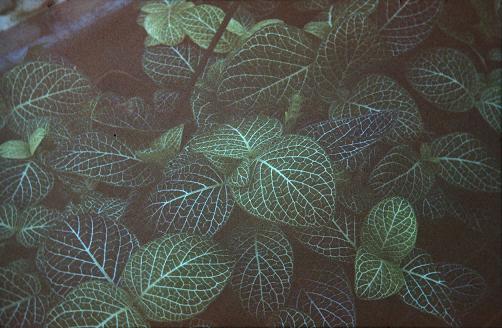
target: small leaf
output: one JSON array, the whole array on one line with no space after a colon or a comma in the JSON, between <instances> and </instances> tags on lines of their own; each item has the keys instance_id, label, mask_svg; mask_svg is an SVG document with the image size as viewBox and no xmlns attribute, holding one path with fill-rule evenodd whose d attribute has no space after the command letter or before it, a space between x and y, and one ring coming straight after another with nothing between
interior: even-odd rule
<instances>
[{"instance_id":1,"label":"small leaf","mask_svg":"<svg viewBox=\"0 0 502 328\"><path fill-rule=\"evenodd\" d=\"M10 140L5 142L0 145L0 157L7 159L26 159L31 157L32 155L29 144L22 140Z\"/></svg>"},{"instance_id":2,"label":"small leaf","mask_svg":"<svg viewBox=\"0 0 502 328\"><path fill-rule=\"evenodd\" d=\"M494 129L499 133L502 133L502 87L499 85L495 85L490 87L489 87L482 91L479 102L478 101L476 105L479 111L482 116L490 125Z\"/></svg>"},{"instance_id":3,"label":"small leaf","mask_svg":"<svg viewBox=\"0 0 502 328\"><path fill-rule=\"evenodd\" d=\"M46 137L47 131L45 128L39 127L31 134L30 135L28 139L29 148L31 155L34 155L37 149L40 144L44 139Z\"/></svg>"},{"instance_id":4,"label":"small leaf","mask_svg":"<svg viewBox=\"0 0 502 328\"><path fill-rule=\"evenodd\" d=\"M184 126L185 125L181 124L173 128L169 129L165 132L158 138L153 141L150 147L136 152L136 156L144 162L155 163L163 165L170 160L175 157L180 150L182 139Z\"/></svg>"},{"instance_id":5,"label":"small leaf","mask_svg":"<svg viewBox=\"0 0 502 328\"><path fill-rule=\"evenodd\" d=\"M17 228L17 216L18 216L16 207L11 204L6 203L0 205L0 241L6 240L13 236L16 232Z\"/></svg>"}]
</instances>

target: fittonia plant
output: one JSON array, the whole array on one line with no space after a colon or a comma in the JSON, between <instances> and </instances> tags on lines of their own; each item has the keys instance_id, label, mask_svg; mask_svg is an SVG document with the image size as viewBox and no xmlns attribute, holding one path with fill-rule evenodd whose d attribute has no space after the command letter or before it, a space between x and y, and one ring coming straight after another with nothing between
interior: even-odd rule
<instances>
[{"instance_id":1,"label":"fittonia plant","mask_svg":"<svg viewBox=\"0 0 502 328\"><path fill-rule=\"evenodd\" d=\"M173 324L189 326L232 325L273 325L283 327L325 327L367 325L373 303L383 299L402 301L393 310L407 314L402 321L380 323L386 325L413 325L412 314L422 312L427 324L459 325L497 282L485 278L469 263L468 254L480 244L457 249L463 241L447 244L449 226L481 235L490 221L491 194L501 191L500 163L492 146L501 131L501 84L500 51L490 45L501 38L492 27L500 14L500 1L486 0L494 10L472 1L480 17L479 31L457 30L445 14L448 5L442 0L325 0L229 2L167 0L142 2L136 21L145 35L143 56L136 64L144 70L143 82L154 89L130 93L99 88L99 81L85 76L86 67L78 68L55 58L27 60L4 73L1 83L0 206L0 236L2 260L0 271L0 327L144 327ZM221 309L231 302L243 322L219 322L210 309ZM436 246L466 255L450 262ZM428 42L429 35L446 39L439 48ZM482 197L484 208L461 200ZM450 217L459 219L469 230L445 220ZM474 44L487 44L485 55ZM475 120L476 129L464 122Z\"/></svg>"}]
</instances>

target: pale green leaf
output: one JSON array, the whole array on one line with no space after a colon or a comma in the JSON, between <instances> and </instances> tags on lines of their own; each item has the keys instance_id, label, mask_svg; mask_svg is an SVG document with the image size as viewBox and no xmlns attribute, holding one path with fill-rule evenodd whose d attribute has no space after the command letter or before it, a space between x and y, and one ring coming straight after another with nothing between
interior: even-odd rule
<instances>
[{"instance_id":1,"label":"pale green leaf","mask_svg":"<svg viewBox=\"0 0 502 328\"><path fill-rule=\"evenodd\" d=\"M480 99L476 105L479 111L482 116L490 125L494 129L499 133L502 133L502 87L499 85L494 85L487 88L481 92Z\"/></svg>"},{"instance_id":2,"label":"pale green leaf","mask_svg":"<svg viewBox=\"0 0 502 328\"><path fill-rule=\"evenodd\" d=\"M10 140L5 142L0 145L0 157L7 159L26 159L31 157L32 155L29 144L22 140Z\"/></svg>"},{"instance_id":3,"label":"pale green leaf","mask_svg":"<svg viewBox=\"0 0 502 328\"><path fill-rule=\"evenodd\" d=\"M34 155L38 147L42 141L43 141L47 134L47 130L41 127L36 129L33 133L31 133L28 139L29 149L31 154Z\"/></svg>"},{"instance_id":4,"label":"pale green leaf","mask_svg":"<svg viewBox=\"0 0 502 328\"><path fill-rule=\"evenodd\" d=\"M331 28L328 22L326 21L314 21L307 23L303 28L305 31L317 37L322 40L323 39L327 36Z\"/></svg>"},{"instance_id":5,"label":"pale green leaf","mask_svg":"<svg viewBox=\"0 0 502 328\"><path fill-rule=\"evenodd\" d=\"M140 10L147 14L142 24L149 36L157 40L162 44L174 46L182 42L185 36L185 32L181 25L183 19L181 15L188 9L194 5L189 2L181 1L164 2L162 1L150 1L144 5Z\"/></svg>"},{"instance_id":6,"label":"pale green leaf","mask_svg":"<svg viewBox=\"0 0 502 328\"><path fill-rule=\"evenodd\" d=\"M136 156L143 161L147 162L156 163L162 165L171 159L175 157L180 150L182 139L183 134L184 124L181 124L173 128L169 129L165 132L158 138L153 141L150 147L136 152Z\"/></svg>"},{"instance_id":7,"label":"pale green leaf","mask_svg":"<svg viewBox=\"0 0 502 328\"><path fill-rule=\"evenodd\" d=\"M16 233L17 227L17 218L18 216L16 207L8 203L0 205L0 241L6 240L11 237Z\"/></svg>"}]
</instances>

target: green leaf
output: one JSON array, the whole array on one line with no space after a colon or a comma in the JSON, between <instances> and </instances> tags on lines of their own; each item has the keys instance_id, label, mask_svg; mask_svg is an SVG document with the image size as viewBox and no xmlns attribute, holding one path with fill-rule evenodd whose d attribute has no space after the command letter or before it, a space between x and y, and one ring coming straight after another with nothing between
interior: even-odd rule
<instances>
[{"instance_id":1,"label":"green leaf","mask_svg":"<svg viewBox=\"0 0 502 328\"><path fill-rule=\"evenodd\" d=\"M9 123L12 123L12 128L19 134L23 133L27 121L38 116L58 116L69 117L73 115L82 115L85 111L85 107L90 101L94 95L94 90L90 81L76 70L58 63L38 61L32 61L18 65L5 74L2 81L2 88L3 94L7 95L6 101L11 111L9 117Z\"/></svg>"},{"instance_id":2,"label":"green leaf","mask_svg":"<svg viewBox=\"0 0 502 328\"><path fill-rule=\"evenodd\" d=\"M293 252L292 247L285 234L274 226L268 227L246 227L237 232L232 238L239 240L234 250L236 257L236 262L232 276L232 285L239 297L244 308L259 320L263 320L273 313L280 310L285 304L290 290L293 277Z\"/></svg>"},{"instance_id":3,"label":"green leaf","mask_svg":"<svg viewBox=\"0 0 502 328\"><path fill-rule=\"evenodd\" d=\"M213 241L201 236L182 234L171 234L165 237L155 240L141 247L130 259L122 275L122 286L128 290L136 299L136 303L148 319L154 321L176 321L188 319L203 311L221 292L230 278L233 262L230 256L217 244Z\"/></svg>"},{"instance_id":4,"label":"green leaf","mask_svg":"<svg viewBox=\"0 0 502 328\"><path fill-rule=\"evenodd\" d=\"M323 39L327 36L331 28L328 22L326 21L314 21L307 23L303 28L305 32L309 33L317 37L322 40Z\"/></svg>"},{"instance_id":5,"label":"green leaf","mask_svg":"<svg viewBox=\"0 0 502 328\"><path fill-rule=\"evenodd\" d=\"M68 142L60 146L54 151L49 154L47 161L56 171L72 173L91 178L117 186L121 186L134 187L148 185L154 181L154 174L151 168L141 161L128 146L117 139L102 133L94 132L89 132L77 136L73 138Z\"/></svg>"},{"instance_id":6,"label":"green leaf","mask_svg":"<svg viewBox=\"0 0 502 328\"><path fill-rule=\"evenodd\" d=\"M384 260L373 254L367 249L364 246L358 249L355 262L355 288L356 294L359 298L369 300L375 300L387 298L398 293L404 284L404 277L399 266L391 262Z\"/></svg>"},{"instance_id":7,"label":"green leaf","mask_svg":"<svg viewBox=\"0 0 502 328\"><path fill-rule=\"evenodd\" d=\"M408 199L413 202L422 199L430 190L435 180L435 173L427 162L420 160L419 155L407 145L400 145L392 148L378 163L371 173L369 179L369 183L376 192L378 194L383 197L398 195Z\"/></svg>"},{"instance_id":8,"label":"green leaf","mask_svg":"<svg viewBox=\"0 0 502 328\"><path fill-rule=\"evenodd\" d=\"M367 221L363 224L361 242L370 252L397 263L404 257L409 254L415 245L417 234L417 226L415 213L410 203L406 200L400 197L391 197L383 200L373 207L368 216Z\"/></svg>"},{"instance_id":9,"label":"green leaf","mask_svg":"<svg viewBox=\"0 0 502 328\"><path fill-rule=\"evenodd\" d=\"M480 141L470 134L466 133L455 133L446 135L435 140L431 143L433 161L439 163L440 168L439 175L450 184L469 190L492 192L497 192L501 190L501 178L500 167L487 151Z\"/></svg>"},{"instance_id":10,"label":"green leaf","mask_svg":"<svg viewBox=\"0 0 502 328\"><path fill-rule=\"evenodd\" d=\"M479 102L476 103L476 106L482 116L490 125L494 129L499 133L502 133L502 87L499 85L495 85L490 87L489 87L482 91Z\"/></svg>"},{"instance_id":11,"label":"green leaf","mask_svg":"<svg viewBox=\"0 0 502 328\"><path fill-rule=\"evenodd\" d=\"M13 236L16 232L17 228L17 216L18 216L16 207L11 204L6 203L0 205L0 241L6 240Z\"/></svg>"},{"instance_id":12,"label":"green leaf","mask_svg":"<svg viewBox=\"0 0 502 328\"><path fill-rule=\"evenodd\" d=\"M201 4L184 11L180 23L186 33L194 43L207 50L213 38L216 34L225 16L225 12L219 8L215 6L205 4ZM245 33L245 29L238 21L231 19L229 23L214 49L215 53L226 53L232 50L238 46L240 42L240 36Z\"/></svg>"},{"instance_id":13,"label":"green leaf","mask_svg":"<svg viewBox=\"0 0 502 328\"><path fill-rule=\"evenodd\" d=\"M240 188L232 188L236 200L246 211L260 218L274 222L278 222L300 227L315 226L322 224L332 217L335 205L335 174L330 160L321 147L309 138L301 136L291 135L279 139L265 149L256 157L250 172L251 177L248 186Z\"/></svg>"},{"instance_id":14,"label":"green leaf","mask_svg":"<svg viewBox=\"0 0 502 328\"><path fill-rule=\"evenodd\" d=\"M352 91L349 97L340 101L335 101L330 108L330 118L333 119L343 117L353 117L376 112L388 112L394 114L392 130L387 135L386 140L393 143L401 143L416 139L423 129L421 117L417 105L408 92L395 81L387 76L375 75L370 75L359 81Z\"/></svg>"},{"instance_id":15,"label":"green leaf","mask_svg":"<svg viewBox=\"0 0 502 328\"><path fill-rule=\"evenodd\" d=\"M140 159L145 162L156 163L160 165L164 165L168 161L176 156L176 155L180 150L182 139L183 134L184 124L181 124L173 128L169 129L165 132L158 138L153 141L149 148L144 149L136 152L136 156Z\"/></svg>"},{"instance_id":16,"label":"green leaf","mask_svg":"<svg viewBox=\"0 0 502 328\"><path fill-rule=\"evenodd\" d=\"M11 202L21 208L34 204L42 200L51 191L54 184L54 179L51 173L33 161L22 161L0 158L0 184L3 188L0 188L0 203Z\"/></svg>"},{"instance_id":17,"label":"green leaf","mask_svg":"<svg viewBox=\"0 0 502 328\"><path fill-rule=\"evenodd\" d=\"M34 155L38 147L45 137L48 131L44 128L38 128L29 136L28 141L29 147L31 155Z\"/></svg>"},{"instance_id":18,"label":"green leaf","mask_svg":"<svg viewBox=\"0 0 502 328\"><path fill-rule=\"evenodd\" d=\"M271 323L275 327L279 327L284 328L289 327L293 328L300 327L315 327L315 323L312 318L303 312L292 308L287 307L282 309L271 319Z\"/></svg>"},{"instance_id":19,"label":"green leaf","mask_svg":"<svg viewBox=\"0 0 502 328\"><path fill-rule=\"evenodd\" d=\"M65 208L65 212L71 215L77 215L93 213L118 222L123 217L128 205L128 201L120 198L107 197L98 192L92 191L88 194L84 195L78 204L69 203Z\"/></svg>"},{"instance_id":20,"label":"green leaf","mask_svg":"<svg viewBox=\"0 0 502 328\"><path fill-rule=\"evenodd\" d=\"M7 159L25 159L29 158L33 155L30 151L30 145L22 140L10 140L5 142L0 145L0 157Z\"/></svg>"},{"instance_id":21,"label":"green leaf","mask_svg":"<svg viewBox=\"0 0 502 328\"><path fill-rule=\"evenodd\" d=\"M263 116L243 119L232 123L217 125L208 131L196 136L190 143L192 151L215 156L239 159L248 157L253 158L266 146L282 135L282 124L276 119L270 118Z\"/></svg>"},{"instance_id":22,"label":"green leaf","mask_svg":"<svg viewBox=\"0 0 502 328\"><path fill-rule=\"evenodd\" d=\"M142 327L149 327L148 323L134 307L127 292L122 289L111 284L95 281L91 281L80 285L67 294L59 304L52 308L47 317L46 323L48 327L58 327L62 328L73 327L125 327L129 328Z\"/></svg>"},{"instance_id":23,"label":"green leaf","mask_svg":"<svg viewBox=\"0 0 502 328\"><path fill-rule=\"evenodd\" d=\"M449 206L450 206L445 194L438 184L435 184L423 199L419 200L414 206L417 210L418 217L425 221L437 222L441 219L446 216L449 211Z\"/></svg>"},{"instance_id":24,"label":"green leaf","mask_svg":"<svg viewBox=\"0 0 502 328\"><path fill-rule=\"evenodd\" d=\"M401 290L400 295L403 302L423 312L431 314L443 319L448 324L454 326L458 326L455 310L449 295L448 289L437 267L432 261L430 255L419 249L414 249L401 263L402 271L404 275L405 283L404 288Z\"/></svg>"},{"instance_id":25,"label":"green leaf","mask_svg":"<svg viewBox=\"0 0 502 328\"><path fill-rule=\"evenodd\" d=\"M36 207L31 207L25 210L20 214L18 224L18 231L16 237L17 241L23 246L28 248L37 247L41 245L54 225L56 220L62 219L57 211L40 206L34 206Z\"/></svg>"},{"instance_id":26,"label":"green leaf","mask_svg":"<svg viewBox=\"0 0 502 328\"><path fill-rule=\"evenodd\" d=\"M297 28L283 24L272 24L260 29L244 42L241 48L232 53L226 61L227 63L221 83L218 89L218 99L228 107L246 110L260 108L270 108L286 104L293 94L307 92L312 86L310 82L311 66L314 61L317 42L314 37Z\"/></svg>"},{"instance_id":27,"label":"green leaf","mask_svg":"<svg viewBox=\"0 0 502 328\"><path fill-rule=\"evenodd\" d=\"M472 108L475 104L475 96L478 91L480 83L477 71L470 58L458 50L447 48L436 48L422 53L413 61L409 65L407 71L407 78L416 91L418 91L423 97L443 110L455 112L465 112Z\"/></svg>"}]
</instances>

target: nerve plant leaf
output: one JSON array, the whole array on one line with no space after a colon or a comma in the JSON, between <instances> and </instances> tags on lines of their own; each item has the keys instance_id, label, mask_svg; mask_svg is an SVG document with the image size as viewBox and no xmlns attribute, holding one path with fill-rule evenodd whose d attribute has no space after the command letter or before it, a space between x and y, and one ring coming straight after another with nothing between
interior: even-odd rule
<instances>
[{"instance_id":1,"label":"nerve plant leaf","mask_svg":"<svg viewBox=\"0 0 502 328\"><path fill-rule=\"evenodd\" d=\"M290 327L314 327L315 323L311 317L304 313L293 308L284 308L278 313L277 313L271 321L274 327L279 327L283 328Z\"/></svg>"},{"instance_id":2,"label":"nerve plant leaf","mask_svg":"<svg viewBox=\"0 0 502 328\"><path fill-rule=\"evenodd\" d=\"M22 140L8 140L0 145L0 157L7 159L29 159L32 155L30 151L30 147L28 143Z\"/></svg>"},{"instance_id":3,"label":"nerve plant leaf","mask_svg":"<svg viewBox=\"0 0 502 328\"><path fill-rule=\"evenodd\" d=\"M378 163L371 173L369 179L369 183L376 192L383 197L398 195L413 201L421 200L430 190L435 180L435 172L427 162L420 160L419 154L414 151L407 145L400 145L392 148Z\"/></svg>"},{"instance_id":4,"label":"nerve plant leaf","mask_svg":"<svg viewBox=\"0 0 502 328\"><path fill-rule=\"evenodd\" d=\"M3 295L0 299L0 325L4 327L33 327L42 326L45 316L45 305L40 296L41 284L37 276L13 270L7 267L0 268L0 295Z\"/></svg>"},{"instance_id":5,"label":"nerve plant leaf","mask_svg":"<svg viewBox=\"0 0 502 328\"><path fill-rule=\"evenodd\" d=\"M7 104L10 111L8 124L12 123L11 127L19 134L23 132L27 121L38 116L62 116L79 115L85 111L85 107L92 98L94 94L93 88L89 80L74 69L57 63L38 61L32 61L16 66L4 75L2 82L2 91L6 98Z\"/></svg>"},{"instance_id":6,"label":"nerve plant leaf","mask_svg":"<svg viewBox=\"0 0 502 328\"><path fill-rule=\"evenodd\" d=\"M75 327L125 327L129 328L142 327L149 327L148 323L134 307L127 292L122 289L111 284L97 281L90 281L82 284L69 292L59 304L52 308L47 317L46 323L48 327L58 327L62 328Z\"/></svg>"},{"instance_id":7,"label":"nerve plant leaf","mask_svg":"<svg viewBox=\"0 0 502 328\"><path fill-rule=\"evenodd\" d=\"M66 206L65 213L69 215L95 214L102 217L116 221L118 221L124 214L128 205L128 201L124 199L112 197L107 197L98 192L91 192L88 194L84 195L78 204L71 203Z\"/></svg>"},{"instance_id":8,"label":"nerve plant leaf","mask_svg":"<svg viewBox=\"0 0 502 328\"><path fill-rule=\"evenodd\" d=\"M293 276L293 252L292 247L284 233L276 227L249 227L243 228L231 237L238 240L233 250L236 256L236 262L232 276L232 285L239 297L244 308L259 320L264 320L271 314L280 310L284 305L289 295Z\"/></svg>"},{"instance_id":9,"label":"nerve plant leaf","mask_svg":"<svg viewBox=\"0 0 502 328\"><path fill-rule=\"evenodd\" d=\"M332 159L335 165L343 169L354 170L361 167L365 161L368 153L373 145L384 137L390 126L392 126L393 117L392 113L382 112L368 114L353 118L335 118L330 120L312 124L302 129L300 132L316 140Z\"/></svg>"},{"instance_id":10,"label":"nerve plant leaf","mask_svg":"<svg viewBox=\"0 0 502 328\"><path fill-rule=\"evenodd\" d=\"M244 187L232 189L237 203L252 215L274 222L300 227L317 226L327 221L334 214L335 200L335 173L330 159L321 147L311 139L303 136L291 135L279 139L264 149L254 160L250 173L250 182Z\"/></svg>"},{"instance_id":11,"label":"nerve plant leaf","mask_svg":"<svg viewBox=\"0 0 502 328\"><path fill-rule=\"evenodd\" d=\"M154 179L153 170L140 160L129 147L121 142L117 139L102 133L94 132L89 132L77 136L68 142L60 146L48 155L48 162L56 171L72 173L82 176L88 177L117 186L121 186L134 187L147 185L153 182Z\"/></svg>"},{"instance_id":12,"label":"nerve plant leaf","mask_svg":"<svg viewBox=\"0 0 502 328\"><path fill-rule=\"evenodd\" d=\"M54 179L52 174L44 168L40 166L34 161L21 161L9 159L4 159L0 158L0 184L3 188L0 188L0 203L10 202L21 208L38 202L45 198L52 188L54 183Z\"/></svg>"},{"instance_id":13,"label":"nerve plant leaf","mask_svg":"<svg viewBox=\"0 0 502 328\"><path fill-rule=\"evenodd\" d=\"M422 130L422 120L416 104L408 92L395 81L389 77L378 75L370 75L357 83L351 93L347 98L338 100L331 105L330 112L330 118L335 119L343 117L354 117L366 114L380 112L385 112L393 114L393 122L391 130L387 134L386 140L393 143L399 143L416 139Z\"/></svg>"},{"instance_id":14,"label":"nerve plant leaf","mask_svg":"<svg viewBox=\"0 0 502 328\"><path fill-rule=\"evenodd\" d=\"M435 20L442 8L443 0L410 0L406 1L392 0L383 0L379 11L378 22L380 34L386 43L392 55L396 56L414 48L420 43L427 38L432 30Z\"/></svg>"},{"instance_id":15,"label":"nerve plant leaf","mask_svg":"<svg viewBox=\"0 0 502 328\"><path fill-rule=\"evenodd\" d=\"M58 220L62 219L58 211L46 208L42 206L34 206L26 209L20 213L18 223L18 231L16 235L17 241L23 246L28 248L31 247L37 247L42 244L52 228Z\"/></svg>"},{"instance_id":16,"label":"nerve plant leaf","mask_svg":"<svg viewBox=\"0 0 502 328\"><path fill-rule=\"evenodd\" d=\"M86 214L78 216L71 216L57 222L45 242L39 259L43 265L45 275L50 282L53 289L58 294L63 295L68 292L71 288L91 279L100 280L114 284L118 282L122 271L131 254L138 248L138 240L123 225L99 216Z\"/></svg>"},{"instance_id":17,"label":"nerve plant leaf","mask_svg":"<svg viewBox=\"0 0 502 328\"><path fill-rule=\"evenodd\" d=\"M499 133L502 133L502 87L499 85L494 85L487 88L481 92L480 99L476 104L476 106L482 116L490 125L494 129Z\"/></svg>"},{"instance_id":18,"label":"nerve plant leaf","mask_svg":"<svg viewBox=\"0 0 502 328\"><path fill-rule=\"evenodd\" d=\"M383 259L369 251L363 246L358 249L355 262L355 291L357 296L362 299L374 300L387 298L398 293L404 284L404 278L400 268L398 265Z\"/></svg>"},{"instance_id":19,"label":"nerve plant leaf","mask_svg":"<svg viewBox=\"0 0 502 328\"><path fill-rule=\"evenodd\" d=\"M224 181L224 177L203 160L196 160L180 169L168 172L163 182L158 184L155 191L150 194L147 207L149 218L156 227L156 231L161 233L174 232L184 232L208 235L214 235L226 222L234 206L234 202L229 190Z\"/></svg>"},{"instance_id":20,"label":"nerve plant leaf","mask_svg":"<svg viewBox=\"0 0 502 328\"><path fill-rule=\"evenodd\" d=\"M16 233L17 221L18 216L16 207L9 203L5 203L0 205L0 241L6 240L11 237Z\"/></svg>"},{"instance_id":21,"label":"nerve plant leaf","mask_svg":"<svg viewBox=\"0 0 502 328\"><path fill-rule=\"evenodd\" d=\"M407 78L416 91L417 91L429 101L443 110L455 112L462 112L467 111L475 105L475 96L478 91L480 83L477 71L471 60L464 54L457 50L449 48L436 48L422 53L410 64L407 70Z\"/></svg>"},{"instance_id":22,"label":"nerve plant leaf","mask_svg":"<svg viewBox=\"0 0 502 328\"><path fill-rule=\"evenodd\" d=\"M154 321L176 321L188 319L203 311L224 288L230 277L233 265L232 258L215 242L202 236L182 234L171 234L165 237L155 240L141 247L129 260L122 276L121 283L136 299L136 303L148 319Z\"/></svg>"},{"instance_id":23,"label":"nerve plant leaf","mask_svg":"<svg viewBox=\"0 0 502 328\"><path fill-rule=\"evenodd\" d=\"M311 87L310 76L312 67L315 57L316 41L314 37L295 27L282 24L272 24L260 29L244 42L241 47L230 55L226 62L226 66L221 83L218 89L218 99L229 107L244 110L259 108L267 108L286 103L294 93L305 92Z\"/></svg>"},{"instance_id":24,"label":"nerve plant leaf","mask_svg":"<svg viewBox=\"0 0 502 328\"><path fill-rule=\"evenodd\" d=\"M407 200L400 197L391 197L383 200L373 207L368 216L367 220L363 226L362 231L361 243L371 252L394 262L398 262L404 257L409 254L415 246L417 231L417 226L415 213L411 205Z\"/></svg>"},{"instance_id":25,"label":"nerve plant leaf","mask_svg":"<svg viewBox=\"0 0 502 328\"><path fill-rule=\"evenodd\" d=\"M166 131L159 137L153 141L149 147L136 152L136 156L143 161L151 163L156 163L162 166L168 161L175 157L180 150L183 134L184 126L185 125L181 124L173 128L171 128Z\"/></svg>"},{"instance_id":26,"label":"nerve plant leaf","mask_svg":"<svg viewBox=\"0 0 502 328\"><path fill-rule=\"evenodd\" d=\"M446 283L437 267L432 261L430 255L419 249L414 249L401 263L401 265L405 280L405 285L400 294L402 301L420 311L434 315L442 319L449 325L458 325L455 312Z\"/></svg>"},{"instance_id":27,"label":"nerve plant leaf","mask_svg":"<svg viewBox=\"0 0 502 328\"><path fill-rule=\"evenodd\" d=\"M432 161L438 163L440 167L439 176L451 184L469 190L492 192L497 192L501 190L501 178L500 167L487 151L478 139L467 133L452 133L439 138L433 141L431 145Z\"/></svg>"}]
</instances>

